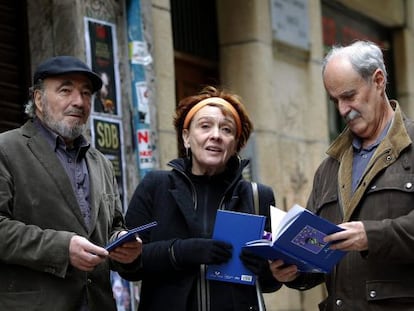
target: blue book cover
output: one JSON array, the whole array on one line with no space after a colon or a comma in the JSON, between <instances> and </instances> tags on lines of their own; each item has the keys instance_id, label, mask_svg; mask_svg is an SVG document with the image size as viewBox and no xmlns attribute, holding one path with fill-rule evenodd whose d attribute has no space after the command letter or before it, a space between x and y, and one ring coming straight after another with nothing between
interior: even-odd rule
<instances>
[{"instance_id":1,"label":"blue book cover","mask_svg":"<svg viewBox=\"0 0 414 311\"><path fill-rule=\"evenodd\" d=\"M138 233L148 230L157 225L157 221L153 221L153 222L140 226L130 230L125 234L115 240L109 244L105 246L105 249L110 252L111 251L125 243L134 240Z\"/></svg>"},{"instance_id":2,"label":"blue book cover","mask_svg":"<svg viewBox=\"0 0 414 311\"><path fill-rule=\"evenodd\" d=\"M222 210L217 210L215 225L213 233L213 239L225 241L232 244L233 248L233 254L231 259L227 262L221 265L208 265L206 273L206 279L213 280L237 283L249 285L255 285L256 277L250 270L245 267L239 257L242 249L246 242L253 240L261 239L263 236L266 218L265 216Z\"/></svg>"},{"instance_id":3,"label":"blue book cover","mask_svg":"<svg viewBox=\"0 0 414 311\"><path fill-rule=\"evenodd\" d=\"M271 215L272 237L271 241L263 240L250 241L244 246L258 255L271 260L282 259L288 265L296 265L301 272L306 272L329 273L337 263L342 259L346 252L338 250L334 250L330 249L330 243L324 243L323 238L327 235L343 230L336 225L295 204L287 213L275 207L271 206Z\"/></svg>"}]
</instances>

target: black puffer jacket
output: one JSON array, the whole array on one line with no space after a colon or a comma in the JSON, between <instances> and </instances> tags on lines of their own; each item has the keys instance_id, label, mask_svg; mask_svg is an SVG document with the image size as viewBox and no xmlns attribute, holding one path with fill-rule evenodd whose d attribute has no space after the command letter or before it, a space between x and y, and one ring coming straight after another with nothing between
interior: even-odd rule
<instances>
[{"instance_id":1,"label":"black puffer jacket","mask_svg":"<svg viewBox=\"0 0 414 311\"><path fill-rule=\"evenodd\" d=\"M200 270L189 269L177 270L171 262L168 249L174 239L181 239L199 237L205 237L205 231L202 227L203 221L199 219L195 210L197 196L194 184L191 180L188 161L181 159L175 159L168 164L174 169L170 171L157 171L149 172L138 186L131 200L126 216L127 226L133 227L156 220L159 225L149 232L142 234L144 246L141 263L141 268L137 274L123 276L131 280L142 280L142 289L139 310L163 311L168 310L191 311L202 310L219 311L230 310L228 311L258 310L256 290L254 286L212 281L206 281L203 276L203 264ZM251 183L242 178L242 170L249 162L235 157L230 160L227 171L221 175L217 181L223 184L223 197L218 199L221 203L217 208L241 212L254 213ZM259 185L260 201L260 213L269 216L269 205L275 204L274 195L272 189L263 185ZM275 291L281 286L272 278L271 274L261 280L261 284L264 291ZM205 309L201 307L201 296L207 297L209 306ZM214 220L209 221L211 227L209 231L212 232Z\"/></svg>"}]
</instances>

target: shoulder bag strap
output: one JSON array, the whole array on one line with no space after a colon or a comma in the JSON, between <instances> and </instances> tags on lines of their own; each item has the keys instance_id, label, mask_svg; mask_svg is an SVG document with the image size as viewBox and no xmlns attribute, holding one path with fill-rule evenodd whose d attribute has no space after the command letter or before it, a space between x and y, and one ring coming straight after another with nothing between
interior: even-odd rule
<instances>
[{"instance_id":1,"label":"shoulder bag strap","mask_svg":"<svg viewBox=\"0 0 414 311\"><path fill-rule=\"evenodd\" d=\"M257 215L259 214L259 198L258 187L256 182L251 182L251 184L253 195L254 210Z\"/></svg>"},{"instance_id":2,"label":"shoulder bag strap","mask_svg":"<svg viewBox=\"0 0 414 311\"><path fill-rule=\"evenodd\" d=\"M251 184L253 196L253 201L255 214L259 215L259 203L260 203L257 183L252 181ZM259 311L266 311L265 303L258 279L256 277L256 290L258 302Z\"/></svg>"}]
</instances>

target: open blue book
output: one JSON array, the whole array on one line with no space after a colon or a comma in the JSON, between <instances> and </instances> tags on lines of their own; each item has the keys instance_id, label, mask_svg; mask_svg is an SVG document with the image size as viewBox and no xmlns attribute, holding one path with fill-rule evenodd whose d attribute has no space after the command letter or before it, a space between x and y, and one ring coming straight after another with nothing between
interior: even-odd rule
<instances>
[{"instance_id":1,"label":"open blue book","mask_svg":"<svg viewBox=\"0 0 414 311\"><path fill-rule=\"evenodd\" d=\"M206 273L206 279L213 280L251 285L255 285L256 277L249 269L245 267L239 257L243 246L250 240L262 238L264 230L266 217L265 216L222 210L217 210L215 225L213 233L213 239L225 241L232 244L233 248L233 254L231 259L226 263L219 265L208 265Z\"/></svg>"},{"instance_id":2,"label":"open blue book","mask_svg":"<svg viewBox=\"0 0 414 311\"><path fill-rule=\"evenodd\" d=\"M261 239L247 242L244 247L256 254L260 256L271 260L282 259L286 265L296 265L301 272L308 272L329 273L340 259L341 260L346 253L343 251L330 249L330 243L324 243L323 238L327 235L343 230L338 226L324 219L296 204L287 213L271 205L271 217L272 237L270 241Z\"/></svg>"}]
</instances>

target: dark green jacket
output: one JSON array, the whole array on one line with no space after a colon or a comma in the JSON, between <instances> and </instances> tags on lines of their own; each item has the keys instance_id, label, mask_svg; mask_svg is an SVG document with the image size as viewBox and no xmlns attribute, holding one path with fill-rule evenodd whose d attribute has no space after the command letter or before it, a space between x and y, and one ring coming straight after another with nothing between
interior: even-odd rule
<instances>
[{"instance_id":1,"label":"dark green jacket","mask_svg":"<svg viewBox=\"0 0 414 311\"><path fill-rule=\"evenodd\" d=\"M116 310L111 290L109 272L111 263L107 260L90 273L79 271L69 264L69 241L74 234L82 235L97 245L104 246L112 235L124 226L117 186L110 162L97 150L90 148L85 156L90 175L90 204L92 212L91 231L87 232L80 210L69 179L63 167L48 143L38 132L32 121L28 121L23 127L0 134L0 310L37 310L78 311L82 297L86 292L91 311Z\"/></svg>"}]
</instances>

